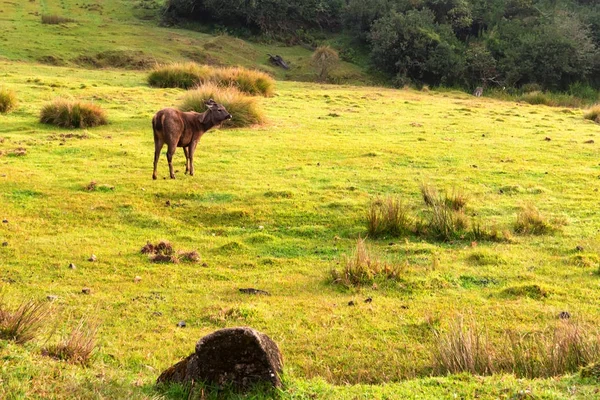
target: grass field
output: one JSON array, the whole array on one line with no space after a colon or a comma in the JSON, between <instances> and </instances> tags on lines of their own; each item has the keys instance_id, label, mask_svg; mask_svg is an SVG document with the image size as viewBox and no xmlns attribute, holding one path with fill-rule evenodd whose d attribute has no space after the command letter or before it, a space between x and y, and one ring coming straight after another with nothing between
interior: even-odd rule
<instances>
[{"instance_id":1,"label":"grass field","mask_svg":"<svg viewBox=\"0 0 600 400\"><path fill-rule=\"evenodd\" d=\"M594 326L600 315L597 305L600 298L598 189L600 185L600 126L582 118L583 110L536 106L472 97L460 92L398 90L278 81L275 97L259 99L269 121L260 127L213 130L201 139L195 159L196 177L185 176L183 151L175 153L176 180L169 180L166 159L161 156L158 181L151 181L153 144L150 120L157 110L181 103L185 90L149 88L146 71L84 68L72 61L83 48L92 53L120 48L141 49L147 54L164 55L161 34L199 42L236 39L152 27L152 21L134 20L127 2L102 1L103 13L76 14L74 1L1 2L0 27L9 46L0 48L0 86L15 92L20 103L14 112L0 115L0 220L0 243L0 290L5 303L13 307L26 299L55 295L50 320L39 338L23 347L0 339L0 398L178 398L177 390L157 393L152 384L161 371L192 351L197 339L221 327L248 325L266 333L278 343L284 355L286 388L277 395L283 398L600 398L594 381L574 375L545 379L520 379L512 375L435 377L432 353L438 331L445 332L458 315L470 316L487 331L492 343L500 343L508 331L522 334L544 331L556 325L559 312L568 310L574 323ZM467 197L467 217L510 233L511 239L496 242L464 240L442 242L418 236L366 238L373 252L388 262L405 266L399 281L378 281L378 286L348 289L330 283L330 273L367 233L366 214L376 196L396 195L405 200L414 214L427 214L419 191L423 182L449 192L460 189ZM40 349L74 327L83 316L99 323L99 346L91 367L78 367L43 356ZM60 129L38 123L40 108L57 97L92 102L106 110L110 124L85 130ZM199 263L153 264L139 251L148 241L169 240L177 250L198 250L202 259ZM542 236L520 235L512 232L520 208L533 203L558 229ZM86 22L43 27L33 12L59 13ZM89 45L80 40L93 23L118 43L103 41ZM269 291L271 296L247 296L237 291L246 286ZM38 64L44 54L62 58L66 66ZM309 51L282 47L281 53L299 51L308 60ZM535 294L521 288L540 287ZM251 65L255 60L250 57L240 64Z\"/></svg>"}]
</instances>

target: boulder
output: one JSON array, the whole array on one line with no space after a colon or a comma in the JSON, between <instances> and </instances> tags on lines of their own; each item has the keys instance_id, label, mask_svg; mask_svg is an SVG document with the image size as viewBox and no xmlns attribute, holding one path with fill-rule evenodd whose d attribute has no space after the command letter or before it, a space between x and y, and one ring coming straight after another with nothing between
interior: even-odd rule
<instances>
[{"instance_id":1,"label":"boulder","mask_svg":"<svg viewBox=\"0 0 600 400\"><path fill-rule=\"evenodd\" d=\"M158 378L156 383L190 383L195 380L218 385L231 385L240 389L245 389L257 383L269 383L276 387L281 387L280 373L282 373L283 363L277 344L266 335L248 327L237 327L218 330L204 337L197 342L194 353L166 370Z\"/></svg>"}]
</instances>

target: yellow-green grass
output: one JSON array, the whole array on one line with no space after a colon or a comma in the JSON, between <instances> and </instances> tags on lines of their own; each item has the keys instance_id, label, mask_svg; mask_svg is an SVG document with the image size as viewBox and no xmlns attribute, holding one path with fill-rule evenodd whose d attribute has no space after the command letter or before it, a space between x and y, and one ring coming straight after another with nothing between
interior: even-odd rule
<instances>
[{"instance_id":1,"label":"yellow-green grass","mask_svg":"<svg viewBox=\"0 0 600 400\"><path fill-rule=\"evenodd\" d=\"M203 112L207 110L206 103L210 98L224 106L233 117L222 124L226 127L245 127L263 123L265 119L264 113L259 104L257 98L243 94L234 87L220 87L216 84L208 83L200 86L192 90L187 91L179 108L183 111L188 111Z\"/></svg>"},{"instance_id":2,"label":"yellow-green grass","mask_svg":"<svg viewBox=\"0 0 600 400\"><path fill-rule=\"evenodd\" d=\"M20 108L4 116L0 131L0 221L0 243L0 286L5 298L15 305L25 299L56 295L51 327L92 314L99 320L98 351L89 370L63 364L41 355L43 336L24 348L2 341L0 351L7 368L1 371L0 397L70 397L72 388L82 397L147 398L157 395L151 385L162 370L193 351L195 340L221 327L249 325L270 335L283 350L288 387L281 397L356 398L399 398L422 393L424 398L471 397L476 390L485 398L495 398L529 388L538 396L566 397L574 385L582 399L593 395L594 385L574 376L553 380L516 380L511 376L427 378L434 368L430 355L434 340L433 326L445 329L458 313L468 310L494 343L510 329L520 333L547 329L564 310L583 323L599 320L598 266L574 262L575 246L582 246L586 254L598 254L600 216L596 213L599 183L598 147L600 127L561 109L474 98L457 92L439 93L279 82L276 97L260 99L270 124L242 129L212 130L202 138L195 156L196 176L184 176L184 153L179 149L174 160L179 179L169 180L165 168L158 169L163 179L151 181L153 142L150 120L159 108L179 105L186 92L180 89L154 89L147 87L145 72L73 69L0 61L4 86L19 93ZM511 228L522 205L533 202L547 218L559 217L569 219L563 230L539 236L519 236L512 242L429 241L411 236L399 239L366 239L383 261L405 264L401 280L376 288L344 289L330 283L330 273L355 246L357 237L366 235L366 210L376 196L398 195L417 212L427 212L419 189L422 181L445 191L460 187L469 200L466 213L503 230ZM59 95L96 103L109 113L112 124L82 131L68 131L37 122L39 108ZM140 251L142 245L168 239L176 249L198 250L203 263L153 264ZM543 287L546 297L506 296L505 289L527 285ZM503 263L473 263L472 253L498 254ZM242 286L268 290L273 296L252 297L237 292ZM91 181L115 190L86 190ZM10 155L17 148L27 149L21 158ZM186 320L187 328L176 328L179 320ZM81 294L82 287L91 287L91 295Z\"/></svg>"},{"instance_id":3,"label":"yellow-green grass","mask_svg":"<svg viewBox=\"0 0 600 400\"><path fill-rule=\"evenodd\" d=\"M311 51L300 46L288 46L277 43L254 43L225 35L217 36L196 31L158 26L160 12L143 7L144 3L151 3L151 0L126 2L122 0L84 1L75 0L51 1L13 1L1 0L0 5L0 59L36 61L52 65L59 65L110 68L149 69L158 64L193 61L198 63L219 66L241 66L265 71L279 79L290 79L308 81L314 80L315 72L310 63ZM367 82L371 80L363 69L343 61L333 77L339 82ZM39 15L58 15L76 20L67 24L50 25L41 23ZM281 55L291 66L289 71L269 64L268 53Z\"/></svg>"}]
</instances>

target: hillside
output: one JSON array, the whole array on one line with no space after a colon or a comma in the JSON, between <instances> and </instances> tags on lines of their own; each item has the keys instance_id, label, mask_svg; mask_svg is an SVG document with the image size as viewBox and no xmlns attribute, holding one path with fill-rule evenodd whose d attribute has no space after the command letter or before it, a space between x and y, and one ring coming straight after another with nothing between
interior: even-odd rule
<instances>
[{"instance_id":1,"label":"hillside","mask_svg":"<svg viewBox=\"0 0 600 400\"><path fill-rule=\"evenodd\" d=\"M156 28L153 21L139 19L128 1L86 2L86 12L72 0L59 2L1 2L0 27L9 46L0 47L0 86L15 91L20 105L9 114L0 114L0 195L0 250L0 289L4 306L12 308L26 300L57 296L41 335L24 346L0 339L0 398L188 398L183 389L156 390L153 383L160 372L191 352L198 338L222 327L248 325L268 334L282 347L286 387L274 397L285 399L438 398L598 398L597 381L579 375L578 367L550 378L543 369L532 376L500 370L486 378L468 373L446 374L438 371L433 358L439 339L452 330L457 318L472 319L487 336L494 356L500 356L507 336L552 338L557 327L577 327L584 340L597 345L600 219L597 214L600 126L582 118L582 110L544 107L470 96L457 91L422 91L278 81L275 97L258 99L269 120L260 127L212 130L199 142L195 177L183 175L184 157L180 148L175 157L177 180L168 178L166 158L161 156L158 181L151 180L153 145L150 121L157 109L179 105L185 90L149 88L145 69L83 67L73 60L82 55L118 50L174 62L183 60L185 47L218 43L231 52L219 62L271 69L262 56L273 47L183 30ZM459 191L466 196L466 219L506 233L504 239L474 240L465 236L442 241L416 232L401 237L368 235L366 215L374 199L392 195L403 199L414 218L430 215L420 192L423 182L448 193ZM331 268L340 268L360 237L366 237L373 254L402 268L397 280L378 279L374 284L348 288L331 283ZM108 111L109 125L82 130L61 129L37 122L41 106L59 96L93 102ZM84 317L99 324L97 352L87 368L43 356L43 349L69 332ZM143 245L167 239L179 250L198 250L201 263L155 264L139 251ZM554 228L538 236L514 232L517 215L524 206L533 204ZM85 22L43 26L35 14L46 10ZM307 59L310 53L299 47L280 47L277 52L289 58ZM244 286L270 291L271 296L247 296L237 291ZM66 66L41 64L39 60L50 55ZM93 33L108 40L89 43L81 38ZM566 323L556 317L565 310L572 316ZM89 10L91 4L102 4L102 13ZM251 398L270 398L260 391ZM298 77L310 70L299 68Z\"/></svg>"}]
</instances>

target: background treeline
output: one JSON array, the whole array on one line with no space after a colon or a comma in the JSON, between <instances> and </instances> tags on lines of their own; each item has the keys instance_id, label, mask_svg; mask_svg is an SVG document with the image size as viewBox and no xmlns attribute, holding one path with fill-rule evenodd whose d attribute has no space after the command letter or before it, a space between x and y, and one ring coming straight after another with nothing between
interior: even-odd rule
<instances>
[{"instance_id":1,"label":"background treeline","mask_svg":"<svg viewBox=\"0 0 600 400\"><path fill-rule=\"evenodd\" d=\"M471 87L478 86L541 89L565 91L584 97L593 95L600 86L600 4L597 0L168 0L166 15L171 18L187 18L264 36L310 39L310 32L341 32L352 37L353 43L368 50L372 67L388 76L398 86L410 83ZM353 49L340 49L342 56L353 53Z\"/></svg>"}]
</instances>

